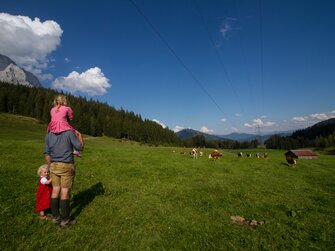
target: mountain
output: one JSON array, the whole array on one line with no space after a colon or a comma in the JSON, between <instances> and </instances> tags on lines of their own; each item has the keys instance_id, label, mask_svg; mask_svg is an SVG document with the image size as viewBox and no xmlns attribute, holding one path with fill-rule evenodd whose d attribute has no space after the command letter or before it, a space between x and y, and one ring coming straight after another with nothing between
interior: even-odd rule
<instances>
[{"instance_id":1,"label":"mountain","mask_svg":"<svg viewBox=\"0 0 335 251\"><path fill-rule=\"evenodd\" d=\"M225 138L237 141L250 141L255 139L259 139L259 137L258 135L243 133L230 133L232 134L225 135L221 135L218 137Z\"/></svg>"},{"instance_id":2,"label":"mountain","mask_svg":"<svg viewBox=\"0 0 335 251\"><path fill-rule=\"evenodd\" d=\"M282 136L287 136L291 135L294 131L275 132L262 135L261 136L261 140L259 135L254 134L242 133L233 133L226 135L212 135L204 133L191 129L184 129L176 133L178 137L182 140L186 139L191 138L197 135L204 135L205 139L210 141L213 140L219 141L226 140L231 140L243 142L241 141L247 141L260 140L264 142L266 140L270 137L275 134Z\"/></svg>"},{"instance_id":3,"label":"mountain","mask_svg":"<svg viewBox=\"0 0 335 251\"><path fill-rule=\"evenodd\" d=\"M223 138L219 136L215 135L212 135L204 133L191 129L184 129L176 133L178 137L182 140L188 139L198 135L202 135L204 136L206 140L211 141L217 141L228 140L230 139Z\"/></svg>"},{"instance_id":4,"label":"mountain","mask_svg":"<svg viewBox=\"0 0 335 251\"><path fill-rule=\"evenodd\" d=\"M8 57L4 55L0 54L0 81L7 83L25 85L33 87L41 87L41 85L37 77L30 72L25 70L17 65L15 62Z\"/></svg>"},{"instance_id":5,"label":"mountain","mask_svg":"<svg viewBox=\"0 0 335 251\"><path fill-rule=\"evenodd\" d=\"M243 133L233 133L226 135L224 135L220 136L220 137L237 141L245 141L260 140L264 142L265 141L273 135L285 136L289 136L295 131L293 130L289 131L273 132L260 135Z\"/></svg>"}]
</instances>

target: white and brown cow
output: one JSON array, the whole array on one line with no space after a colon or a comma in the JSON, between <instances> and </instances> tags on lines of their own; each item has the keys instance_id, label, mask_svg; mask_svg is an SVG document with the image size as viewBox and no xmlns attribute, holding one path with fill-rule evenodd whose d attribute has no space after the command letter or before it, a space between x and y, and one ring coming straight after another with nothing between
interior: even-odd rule
<instances>
[{"instance_id":1,"label":"white and brown cow","mask_svg":"<svg viewBox=\"0 0 335 251\"><path fill-rule=\"evenodd\" d=\"M196 159L198 156L198 150L195 148L193 148L190 153L191 157Z\"/></svg>"},{"instance_id":2,"label":"white and brown cow","mask_svg":"<svg viewBox=\"0 0 335 251\"><path fill-rule=\"evenodd\" d=\"M214 150L209 156L210 160L211 158L216 159L220 159L218 158L222 157L222 153L221 153L216 150Z\"/></svg>"}]
</instances>

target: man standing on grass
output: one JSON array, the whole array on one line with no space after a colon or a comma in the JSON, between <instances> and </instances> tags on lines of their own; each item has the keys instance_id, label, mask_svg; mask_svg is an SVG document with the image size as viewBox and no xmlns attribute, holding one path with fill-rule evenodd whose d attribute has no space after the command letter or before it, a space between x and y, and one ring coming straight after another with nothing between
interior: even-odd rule
<instances>
[{"instance_id":1,"label":"man standing on grass","mask_svg":"<svg viewBox=\"0 0 335 251\"><path fill-rule=\"evenodd\" d=\"M75 167L74 163L73 148L82 151L83 149L83 142L81 134L77 137L73 131L69 130L56 134L49 132L45 138L45 159L50 169L50 175L52 179L52 184L53 188L50 205L53 216L53 223L60 224L60 228L65 228L76 223L76 220L70 220L70 202L69 198L75 175Z\"/></svg>"}]
</instances>

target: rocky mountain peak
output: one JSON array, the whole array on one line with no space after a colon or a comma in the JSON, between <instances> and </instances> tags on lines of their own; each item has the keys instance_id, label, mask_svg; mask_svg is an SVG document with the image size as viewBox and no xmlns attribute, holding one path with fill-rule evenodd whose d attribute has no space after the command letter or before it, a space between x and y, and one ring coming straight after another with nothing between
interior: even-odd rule
<instances>
[{"instance_id":1,"label":"rocky mountain peak","mask_svg":"<svg viewBox=\"0 0 335 251\"><path fill-rule=\"evenodd\" d=\"M35 75L30 72L27 71L20 67L12 60L8 57L0 54L0 81L13 84L17 84L26 85L34 87L41 87L41 85L38 79Z\"/></svg>"}]
</instances>

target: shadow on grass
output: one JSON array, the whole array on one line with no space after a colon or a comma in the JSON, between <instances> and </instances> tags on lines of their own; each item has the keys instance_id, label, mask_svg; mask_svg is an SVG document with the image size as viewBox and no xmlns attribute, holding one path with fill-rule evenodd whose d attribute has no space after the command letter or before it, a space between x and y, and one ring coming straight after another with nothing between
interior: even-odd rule
<instances>
[{"instance_id":1,"label":"shadow on grass","mask_svg":"<svg viewBox=\"0 0 335 251\"><path fill-rule=\"evenodd\" d=\"M80 192L73 197L73 202L71 206L73 210L73 212L71 215L71 217L75 218L80 214L82 210L92 202L96 196L103 195L105 192L104 188L101 182L96 183L86 190Z\"/></svg>"}]
</instances>

